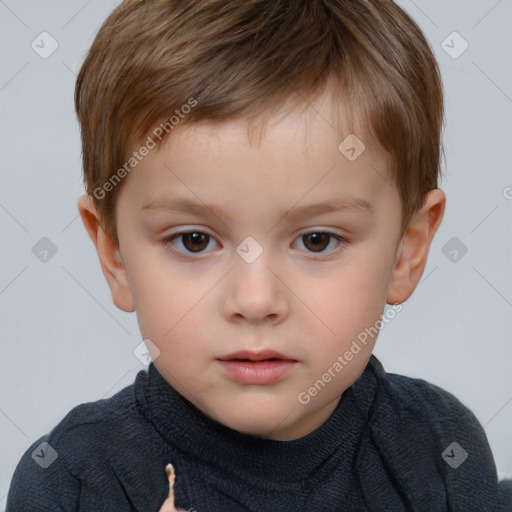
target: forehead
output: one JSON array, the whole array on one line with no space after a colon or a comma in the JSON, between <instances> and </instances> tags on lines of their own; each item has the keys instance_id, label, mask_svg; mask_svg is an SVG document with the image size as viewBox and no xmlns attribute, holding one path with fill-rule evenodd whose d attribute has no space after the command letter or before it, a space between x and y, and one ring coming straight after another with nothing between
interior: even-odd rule
<instances>
[{"instance_id":1,"label":"forehead","mask_svg":"<svg viewBox=\"0 0 512 512\"><path fill-rule=\"evenodd\" d=\"M181 200L239 205L251 204L253 212L258 200L268 208L272 202L291 206L300 202L320 201L328 197L334 201L350 197L360 203L377 203L387 195L380 192L395 188L391 182L390 159L363 131L351 132L343 121L343 108L336 110L330 101L324 98L304 110L281 110L271 117L252 120L240 119L221 122L201 122L180 127L160 146L149 153L141 162L138 170L129 176L127 191L131 196L131 203L142 209L150 203L164 202L179 196Z\"/></svg>"},{"instance_id":2,"label":"forehead","mask_svg":"<svg viewBox=\"0 0 512 512\"><path fill-rule=\"evenodd\" d=\"M295 144L300 143L300 136L306 146L311 138L320 137L327 138L336 144L346 139L348 135L355 135L364 142L366 148L385 156L380 147L375 141L372 130L353 104L349 108L328 90L312 101L297 100L291 97L283 104L278 107L273 107L252 116L216 121L207 120L195 122L191 125L186 123L186 117L182 125L178 124L162 147L164 151L184 143L186 139L195 138L194 143L200 139L213 141L217 134L221 140L227 141L227 135L243 137L245 132L250 146L260 149L263 141L268 145L279 134L295 138ZM273 133L268 137L264 137L269 130Z\"/></svg>"}]
</instances>

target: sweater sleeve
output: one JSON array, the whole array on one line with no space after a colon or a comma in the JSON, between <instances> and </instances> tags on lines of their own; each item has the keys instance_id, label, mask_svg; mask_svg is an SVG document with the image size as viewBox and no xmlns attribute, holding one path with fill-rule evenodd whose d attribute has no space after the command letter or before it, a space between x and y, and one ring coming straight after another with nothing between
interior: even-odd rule
<instances>
[{"instance_id":1,"label":"sweater sleeve","mask_svg":"<svg viewBox=\"0 0 512 512\"><path fill-rule=\"evenodd\" d=\"M78 502L80 494L80 483L66 468L63 459L49 442L49 434L40 438L31 445L24 454L18 464L12 478L7 499L6 512L70 512L78 510Z\"/></svg>"},{"instance_id":2,"label":"sweater sleeve","mask_svg":"<svg viewBox=\"0 0 512 512\"><path fill-rule=\"evenodd\" d=\"M400 414L394 427L394 432L398 434L398 429L406 424L410 443L414 447L415 455L424 454L420 460L424 461L442 478L445 488L446 510L453 511L487 510L491 512L512 512L512 480L498 481L494 458L484 429L472 411L449 392L423 380L388 374L385 384L386 392L386 401L400 404ZM402 459L398 458L393 446L388 446L388 458L395 467L396 474L401 475L411 462L410 455L404 455ZM393 414L388 407L388 417ZM421 477L416 484L421 485Z\"/></svg>"},{"instance_id":3,"label":"sweater sleeve","mask_svg":"<svg viewBox=\"0 0 512 512\"><path fill-rule=\"evenodd\" d=\"M504 511L512 512L512 479L504 479L499 482L499 492L498 499L501 509Z\"/></svg>"},{"instance_id":4,"label":"sweater sleeve","mask_svg":"<svg viewBox=\"0 0 512 512\"><path fill-rule=\"evenodd\" d=\"M429 384L430 392L433 399L430 405L434 405L431 410L432 426L442 444L443 451L441 456L445 479L449 492L449 502L453 510L471 510L476 501L482 500L480 508L495 512L512 512L512 480L498 480L494 458L484 428L471 410L450 393L434 385Z\"/></svg>"}]
</instances>

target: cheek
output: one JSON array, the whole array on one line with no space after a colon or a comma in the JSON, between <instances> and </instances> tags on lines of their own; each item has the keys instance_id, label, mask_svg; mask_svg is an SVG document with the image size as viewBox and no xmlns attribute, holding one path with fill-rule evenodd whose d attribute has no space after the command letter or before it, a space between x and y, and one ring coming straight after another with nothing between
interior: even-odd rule
<instances>
[{"instance_id":1,"label":"cheek","mask_svg":"<svg viewBox=\"0 0 512 512\"><path fill-rule=\"evenodd\" d=\"M215 353L219 345L212 328L216 319L212 319L212 313L215 309L215 284L219 282L219 277L211 273L195 271L193 266L170 264L166 256L149 252L132 260L131 270L134 295L136 299L136 313L139 326L143 339L149 339L157 346L160 352L155 364L171 373L166 376L172 379L171 375L181 381L205 369L203 365L206 359L198 356ZM151 264L140 264L151 260ZM210 329L204 327L211 324Z\"/></svg>"},{"instance_id":2,"label":"cheek","mask_svg":"<svg viewBox=\"0 0 512 512\"><path fill-rule=\"evenodd\" d=\"M166 340L171 338L175 330L182 324L187 322L188 314L198 305L208 289L208 283L204 283L202 279L191 279L175 265L171 266L164 256L147 250L147 254L136 255L127 267L130 275L130 281L135 301L137 316L142 335L146 338Z\"/></svg>"},{"instance_id":3,"label":"cheek","mask_svg":"<svg viewBox=\"0 0 512 512\"><path fill-rule=\"evenodd\" d=\"M392 254L388 249L388 254L375 251L361 251L352 255L344 261L335 272L329 274L328 278L316 282L304 283L303 293L307 293L309 310L303 313L308 315L309 335L313 339L321 337L321 342L317 345L322 348L316 353L324 365L328 365L350 348L355 341L360 348L360 354L355 358L363 364L370 354L378 334L376 327L385 308L388 280L392 267ZM351 364L352 369L359 365ZM383 256L376 257L377 253ZM353 351L358 350L357 345ZM315 313L315 319L311 312Z\"/></svg>"}]
</instances>

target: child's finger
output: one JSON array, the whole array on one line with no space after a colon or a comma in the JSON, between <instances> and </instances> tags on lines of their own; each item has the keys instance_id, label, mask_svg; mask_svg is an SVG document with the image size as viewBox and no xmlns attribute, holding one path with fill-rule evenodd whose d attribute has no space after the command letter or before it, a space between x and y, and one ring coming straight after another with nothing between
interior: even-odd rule
<instances>
[{"instance_id":1,"label":"child's finger","mask_svg":"<svg viewBox=\"0 0 512 512\"><path fill-rule=\"evenodd\" d=\"M170 498L166 499L162 506L162 507L159 512L179 512L175 509L174 504L174 498L172 497L168 497Z\"/></svg>"},{"instance_id":2,"label":"child's finger","mask_svg":"<svg viewBox=\"0 0 512 512\"><path fill-rule=\"evenodd\" d=\"M169 483L169 495L163 504L159 512L179 512L174 505L174 497L173 488L175 477L175 473L174 468L172 464L168 464L165 468Z\"/></svg>"},{"instance_id":3,"label":"child's finger","mask_svg":"<svg viewBox=\"0 0 512 512\"><path fill-rule=\"evenodd\" d=\"M173 487L175 479L175 471L173 466L170 462L165 468L169 483L169 497L173 497Z\"/></svg>"}]
</instances>

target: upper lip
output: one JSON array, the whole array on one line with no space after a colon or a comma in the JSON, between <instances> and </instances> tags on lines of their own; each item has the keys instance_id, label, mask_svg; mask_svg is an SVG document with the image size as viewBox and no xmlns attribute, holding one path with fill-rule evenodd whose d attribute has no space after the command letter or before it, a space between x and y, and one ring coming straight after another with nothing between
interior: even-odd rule
<instances>
[{"instance_id":1,"label":"upper lip","mask_svg":"<svg viewBox=\"0 0 512 512\"><path fill-rule=\"evenodd\" d=\"M295 361L295 359L285 355L273 350L266 350L257 352L249 350L242 350L217 358L220 360L226 361L229 360L237 359L255 361L259 361L271 359L291 360Z\"/></svg>"}]
</instances>

